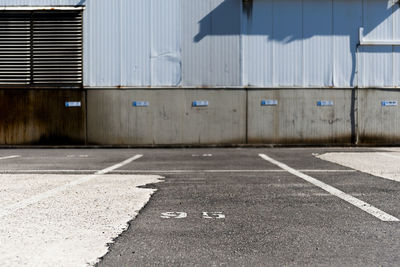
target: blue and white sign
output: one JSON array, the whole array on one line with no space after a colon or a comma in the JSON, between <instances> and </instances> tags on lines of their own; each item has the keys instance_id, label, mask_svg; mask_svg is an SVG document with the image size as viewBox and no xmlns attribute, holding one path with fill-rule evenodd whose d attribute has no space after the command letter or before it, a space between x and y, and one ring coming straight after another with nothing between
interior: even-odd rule
<instances>
[{"instance_id":1,"label":"blue and white sign","mask_svg":"<svg viewBox=\"0 0 400 267\"><path fill-rule=\"evenodd\" d=\"M390 106L398 106L398 101L382 101L381 104L383 107Z\"/></svg>"},{"instance_id":2,"label":"blue and white sign","mask_svg":"<svg viewBox=\"0 0 400 267\"><path fill-rule=\"evenodd\" d=\"M320 100L322 101L317 101L317 106L334 106L334 102L332 101Z\"/></svg>"},{"instance_id":3,"label":"blue and white sign","mask_svg":"<svg viewBox=\"0 0 400 267\"><path fill-rule=\"evenodd\" d=\"M132 105L135 107L147 107L149 106L149 102L147 101L134 101Z\"/></svg>"},{"instance_id":4,"label":"blue and white sign","mask_svg":"<svg viewBox=\"0 0 400 267\"><path fill-rule=\"evenodd\" d=\"M81 107L81 102L65 102L65 107Z\"/></svg>"},{"instance_id":5,"label":"blue and white sign","mask_svg":"<svg viewBox=\"0 0 400 267\"><path fill-rule=\"evenodd\" d=\"M192 106L195 107L207 107L209 106L209 102L207 101L203 101L203 100L201 101L193 101Z\"/></svg>"},{"instance_id":6,"label":"blue and white sign","mask_svg":"<svg viewBox=\"0 0 400 267\"><path fill-rule=\"evenodd\" d=\"M261 106L277 106L278 104L278 100L262 100L261 102Z\"/></svg>"}]
</instances>

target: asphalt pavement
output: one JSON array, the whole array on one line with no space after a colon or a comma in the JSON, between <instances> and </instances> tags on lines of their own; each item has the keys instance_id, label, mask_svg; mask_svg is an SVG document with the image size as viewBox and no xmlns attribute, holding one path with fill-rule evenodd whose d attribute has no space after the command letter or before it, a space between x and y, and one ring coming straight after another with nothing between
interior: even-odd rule
<instances>
[{"instance_id":1,"label":"asphalt pavement","mask_svg":"<svg viewBox=\"0 0 400 267\"><path fill-rule=\"evenodd\" d=\"M279 266L283 265L306 266L395 266L400 264L400 183L322 159L318 155L335 152L356 153L391 153L392 160L400 155L380 148L203 148L199 149L94 149L0 150L0 158L17 154L18 158L0 160L0 174L89 174L139 154L144 156L109 172L110 175L156 175L164 177L163 182L145 185L144 188L157 189L137 217L129 222L129 227L117 236L109 247L108 253L101 258L97 266Z\"/></svg>"}]
</instances>

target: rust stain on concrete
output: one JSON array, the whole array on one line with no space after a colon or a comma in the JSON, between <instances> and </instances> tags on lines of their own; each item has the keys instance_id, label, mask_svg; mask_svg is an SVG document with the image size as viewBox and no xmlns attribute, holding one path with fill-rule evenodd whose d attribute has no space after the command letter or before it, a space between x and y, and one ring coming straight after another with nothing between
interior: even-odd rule
<instances>
[{"instance_id":1,"label":"rust stain on concrete","mask_svg":"<svg viewBox=\"0 0 400 267\"><path fill-rule=\"evenodd\" d=\"M86 117L85 94L83 90L31 90L6 89L0 91L0 145L29 145L33 144L50 145L78 145L85 144L86 132L85 119ZM81 102L81 107L68 108L64 105L66 101Z\"/></svg>"}]
</instances>

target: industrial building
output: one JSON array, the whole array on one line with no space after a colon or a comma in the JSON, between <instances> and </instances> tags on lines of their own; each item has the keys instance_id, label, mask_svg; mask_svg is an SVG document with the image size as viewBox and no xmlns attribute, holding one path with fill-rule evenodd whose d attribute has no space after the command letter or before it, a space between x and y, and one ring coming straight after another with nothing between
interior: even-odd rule
<instances>
[{"instance_id":1,"label":"industrial building","mask_svg":"<svg viewBox=\"0 0 400 267\"><path fill-rule=\"evenodd\" d=\"M54 144L61 145L120 145L143 146L182 145L292 144L400 144L399 90L400 82L400 13L398 0L0 0L0 145Z\"/></svg>"}]
</instances>

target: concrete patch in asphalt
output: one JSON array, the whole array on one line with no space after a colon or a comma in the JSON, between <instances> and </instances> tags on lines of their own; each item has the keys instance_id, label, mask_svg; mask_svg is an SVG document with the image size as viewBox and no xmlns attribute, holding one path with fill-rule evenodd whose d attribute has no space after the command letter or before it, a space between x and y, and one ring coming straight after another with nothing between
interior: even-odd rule
<instances>
[{"instance_id":1,"label":"concrete patch in asphalt","mask_svg":"<svg viewBox=\"0 0 400 267\"><path fill-rule=\"evenodd\" d=\"M155 175L98 175L90 180L72 187L68 187L54 195L17 210L0 218L0 261L3 266L82 266L93 264L108 251L108 244L126 229L129 221L136 217L139 211L149 200L155 189L137 188L140 186L160 182L162 177ZM0 189L0 202L4 208L14 202L20 202L41 192L46 192L50 189L84 177L84 175L41 175L1 174L0 178L2 182Z\"/></svg>"},{"instance_id":2,"label":"concrete patch in asphalt","mask_svg":"<svg viewBox=\"0 0 400 267\"><path fill-rule=\"evenodd\" d=\"M360 171L366 173L383 178L395 181L400 182L400 152L361 152L357 153L345 152L340 153L328 153L317 156L318 158Z\"/></svg>"}]
</instances>

